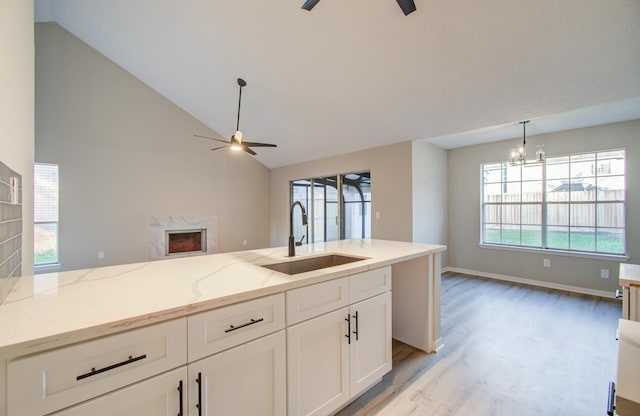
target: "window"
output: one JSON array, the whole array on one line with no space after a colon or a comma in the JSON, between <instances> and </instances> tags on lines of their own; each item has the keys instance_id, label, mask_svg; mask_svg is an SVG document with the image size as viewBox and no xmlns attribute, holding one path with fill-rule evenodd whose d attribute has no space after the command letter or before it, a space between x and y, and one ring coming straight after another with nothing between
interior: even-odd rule
<instances>
[{"instance_id":1,"label":"window","mask_svg":"<svg viewBox=\"0 0 640 416\"><path fill-rule=\"evenodd\" d=\"M526 247L576 252L616 255L625 255L625 150L613 150L546 158L545 164L512 165L508 162L482 164L482 228L481 243L486 244Z\"/></svg>"},{"instance_id":2,"label":"window","mask_svg":"<svg viewBox=\"0 0 640 416\"><path fill-rule=\"evenodd\" d=\"M291 191L290 202L301 201L306 208L309 222L307 227L302 226L300 209L296 208L294 212L294 236L299 242L303 235L305 242L321 242L355 238L370 238L371 234L371 183L369 171L324 177L297 180L291 182Z\"/></svg>"},{"instance_id":3,"label":"window","mask_svg":"<svg viewBox=\"0 0 640 416\"><path fill-rule=\"evenodd\" d=\"M34 266L41 266L55 264L59 262L58 249L58 165L48 164L35 164L34 171Z\"/></svg>"}]
</instances>

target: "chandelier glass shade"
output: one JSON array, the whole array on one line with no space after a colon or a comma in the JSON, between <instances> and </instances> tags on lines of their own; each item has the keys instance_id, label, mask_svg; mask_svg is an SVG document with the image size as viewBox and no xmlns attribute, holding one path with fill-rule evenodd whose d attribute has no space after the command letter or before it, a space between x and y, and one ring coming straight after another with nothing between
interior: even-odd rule
<instances>
[{"instance_id":1,"label":"chandelier glass shade","mask_svg":"<svg viewBox=\"0 0 640 416\"><path fill-rule=\"evenodd\" d=\"M536 148L535 159L527 161L526 156L526 126L531 120L525 120L519 122L523 127L523 137L522 144L515 148L511 149L510 154L510 159L511 165L517 165L529 163L543 163L545 154L544 150L542 145L537 145Z\"/></svg>"}]
</instances>

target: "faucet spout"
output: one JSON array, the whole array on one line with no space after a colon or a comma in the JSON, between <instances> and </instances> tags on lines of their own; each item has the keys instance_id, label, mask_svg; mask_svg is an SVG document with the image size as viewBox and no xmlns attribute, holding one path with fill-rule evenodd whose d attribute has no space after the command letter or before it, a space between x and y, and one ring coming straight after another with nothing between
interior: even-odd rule
<instances>
[{"instance_id":1,"label":"faucet spout","mask_svg":"<svg viewBox=\"0 0 640 416\"><path fill-rule=\"evenodd\" d=\"M290 233L288 243L288 257L295 257L295 246L298 245L295 240L293 230L293 212L296 205L300 206L302 213L302 225L307 227L308 222L306 210L303 204L299 201L295 201L290 208ZM301 238L300 243L303 242Z\"/></svg>"}]
</instances>

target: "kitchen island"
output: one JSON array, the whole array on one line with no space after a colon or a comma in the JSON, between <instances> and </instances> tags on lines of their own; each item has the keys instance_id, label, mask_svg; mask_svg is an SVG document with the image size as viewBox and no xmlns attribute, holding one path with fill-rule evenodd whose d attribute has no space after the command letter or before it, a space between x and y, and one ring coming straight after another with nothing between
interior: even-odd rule
<instances>
[{"instance_id":1,"label":"kitchen island","mask_svg":"<svg viewBox=\"0 0 640 416\"><path fill-rule=\"evenodd\" d=\"M362 261L291 275L284 274L260 266L294 260L286 257L286 247L178 258L151 262L21 277L12 292L0 307L0 390L0 416L7 412L7 391L11 391L11 363L24 357L46 354L59 348L133 332L162 324L168 324L211 311L223 310L255 300L268 299L306 287L356 276L366 276L367 272L389 268L393 275L393 337L428 352L434 352L438 347L440 328L439 304L440 254L446 246L375 240L346 240L298 247L296 259L332 253L361 257ZM96 369L91 367L87 377L92 377Z\"/></svg>"}]
</instances>

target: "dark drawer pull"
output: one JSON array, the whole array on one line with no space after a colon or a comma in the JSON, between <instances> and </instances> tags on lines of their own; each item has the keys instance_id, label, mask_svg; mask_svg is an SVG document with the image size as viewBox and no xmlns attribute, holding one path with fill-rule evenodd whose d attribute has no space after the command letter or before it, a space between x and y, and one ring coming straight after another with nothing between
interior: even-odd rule
<instances>
[{"instance_id":1,"label":"dark drawer pull","mask_svg":"<svg viewBox=\"0 0 640 416\"><path fill-rule=\"evenodd\" d=\"M109 371L116 368L120 367L142 360L148 356L145 354L137 357L130 356L127 360L99 369L92 368L90 372L77 376L76 379L78 381L102 373Z\"/></svg>"},{"instance_id":2,"label":"dark drawer pull","mask_svg":"<svg viewBox=\"0 0 640 416\"><path fill-rule=\"evenodd\" d=\"M230 327L229 328L225 330L225 333L231 332L248 326L264 321L264 318L254 319L253 318L248 322L238 326L230 325Z\"/></svg>"},{"instance_id":3,"label":"dark drawer pull","mask_svg":"<svg viewBox=\"0 0 640 416\"><path fill-rule=\"evenodd\" d=\"M609 382L608 402L607 403L607 415L612 416L614 415L615 403L615 383L613 382Z\"/></svg>"},{"instance_id":4,"label":"dark drawer pull","mask_svg":"<svg viewBox=\"0 0 640 416\"><path fill-rule=\"evenodd\" d=\"M355 320L355 331L353 331L353 335L354 333L356 337L356 341L360 340L359 339L359 315L357 310L353 316L353 317Z\"/></svg>"},{"instance_id":5,"label":"dark drawer pull","mask_svg":"<svg viewBox=\"0 0 640 416\"><path fill-rule=\"evenodd\" d=\"M197 402L196 407L198 410L198 416L202 416L202 374L203 373L199 372L197 377L196 382L198 385L198 404Z\"/></svg>"},{"instance_id":6,"label":"dark drawer pull","mask_svg":"<svg viewBox=\"0 0 640 416\"><path fill-rule=\"evenodd\" d=\"M177 389L179 393L179 412L177 416L183 416L184 407L183 394L183 382L184 381L180 380L179 385Z\"/></svg>"},{"instance_id":7,"label":"dark drawer pull","mask_svg":"<svg viewBox=\"0 0 640 416\"><path fill-rule=\"evenodd\" d=\"M351 342L351 316L352 315L348 314L346 319L344 320L348 322L347 334L344 336L348 339L348 343L350 346Z\"/></svg>"}]
</instances>

